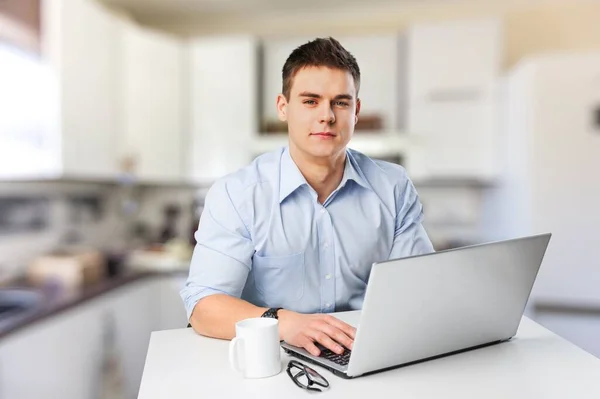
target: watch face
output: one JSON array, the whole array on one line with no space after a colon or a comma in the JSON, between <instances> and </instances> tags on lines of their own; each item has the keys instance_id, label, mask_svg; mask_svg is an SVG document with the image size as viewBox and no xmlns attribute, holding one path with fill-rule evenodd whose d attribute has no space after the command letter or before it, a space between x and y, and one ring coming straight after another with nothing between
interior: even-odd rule
<instances>
[{"instance_id":1,"label":"watch face","mask_svg":"<svg viewBox=\"0 0 600 399\"><path fill-rule=\"evenodd\" d=\"M277 313L277 311L280 309L269 309L264 313L262 317L272 318L276 319L278 318Z\"/></svg>"}]
</instances>

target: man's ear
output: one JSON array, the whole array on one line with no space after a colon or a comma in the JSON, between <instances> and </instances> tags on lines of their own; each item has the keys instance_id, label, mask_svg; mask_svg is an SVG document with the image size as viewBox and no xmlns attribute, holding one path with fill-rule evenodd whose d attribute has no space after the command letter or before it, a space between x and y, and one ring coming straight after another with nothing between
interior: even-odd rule
<instances>
[{"instance_id":1,"label":"man's ear","mask_svg":"<svg viewBox=\"0 0 600 399\"><path fill-rule=\"evenodd\" d=\"M358 117L360 112L361 104L361 100L359 99L357 99L355 114L355 120L354 124L356 125L358 121Z\"/></svg>"},{"instance_id":2,"label":"man's ear","mask_svg":"<svg viewBox=\"0 0 600 399\"><path fill-rule=\"evenodd\" d=\"M283 122L287 121L287 106L288 104L286 99L284 95L280 93L277 97L277 104L276 102L278 115L279 120Z\"/></svg>"}]
</instances>

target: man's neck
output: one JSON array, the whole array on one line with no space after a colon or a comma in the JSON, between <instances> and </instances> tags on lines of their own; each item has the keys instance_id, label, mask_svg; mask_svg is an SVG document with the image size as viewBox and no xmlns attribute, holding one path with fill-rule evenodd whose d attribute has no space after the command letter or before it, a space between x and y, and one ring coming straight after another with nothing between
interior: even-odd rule
<instances>
[{"instance_id":1,"label":"man's neck","mask_svg":"<svg viewBox=\"0 0 600 399\"><path fill-rule=\"evenodd\" d=\"M339 185L343 177L346 159L346 152L342 151L334 156L329 158L316 158L297 150L290 148L290 154L293 160L308 183L318 194L318 200L322 205L329 196Z\"/></svg>"}]
</instances>

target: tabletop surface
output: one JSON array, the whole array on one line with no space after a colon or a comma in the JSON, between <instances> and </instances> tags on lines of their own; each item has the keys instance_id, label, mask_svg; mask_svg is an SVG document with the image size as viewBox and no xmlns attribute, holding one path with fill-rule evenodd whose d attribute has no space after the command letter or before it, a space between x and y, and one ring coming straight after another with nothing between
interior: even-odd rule
<instances>
[{"instance_id":1,"label":"tabletop surface","mask_svg":"<svg viewBox=\"0 0 600 399\"><path fill-rule=\"evenodd\" d=\"M358 398L388 396L400 398L584 398L600 399L600 360L523 316L517 335L511 341L365 376L350 380L345 380L318 366L313 366L330 381L330 387L327 391L315 394L321 397ZM276 376L263 379L245 379L230 368L228 361L228 341L213 339L198 335L190 328L152 332L138 399L189 398L254 398L306 398L312 394L296 386L284 370L290 357L282 351L282 371Z\"/></svg>"}]
</instances>

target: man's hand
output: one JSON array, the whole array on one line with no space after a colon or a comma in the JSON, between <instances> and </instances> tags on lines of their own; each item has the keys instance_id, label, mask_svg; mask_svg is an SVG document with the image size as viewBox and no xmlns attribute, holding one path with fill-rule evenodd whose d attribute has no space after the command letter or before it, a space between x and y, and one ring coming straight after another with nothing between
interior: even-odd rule
<instances>
[{"instance_id":1,"label":"man's hand","mask_svg":"<svg viewBox=\"0 0 600 399\"><path fill-rule=\"evenodd\" d=\"M314 356L320 356L320 351L314 342L316 342L338 354L342 354L345 347L351 350L355 336L356 329L340 320L330 315L320 314L302 314L280 309L278 313L280 333L281 339L294 346L302 347Z\"/></svg>"}]
</instances>

